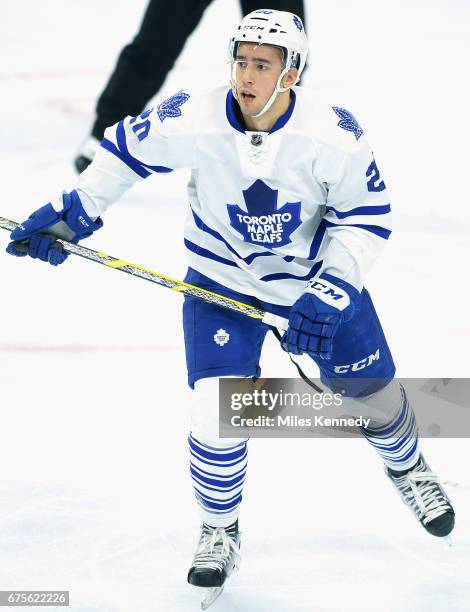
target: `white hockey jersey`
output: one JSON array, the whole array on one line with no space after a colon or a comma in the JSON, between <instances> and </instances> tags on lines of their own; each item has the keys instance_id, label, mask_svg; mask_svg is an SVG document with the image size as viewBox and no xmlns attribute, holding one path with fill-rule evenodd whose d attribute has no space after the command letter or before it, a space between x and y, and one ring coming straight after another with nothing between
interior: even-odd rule
<instances>
[{"instance_id":1,"label":"white hockey jersey","mask_svg":"<svg viewBox=\"0 0 470 612\"><path fill-rule=\"evenodd\" d=\"M303 291L308 280L324 271L346 280L360 290L365 276L390 234L390 207L385 187L362 129L349 111L319 102L313 92L301 87L292 88L289 108L268 133L245 131L233 93L224 87L197 96L183 90L135 118L129 117L107 130L101 148L94 161L79 179L78 190L88 215L96 217L137 181L156 173L184 167L192 169L188 189L189 210L184 237L191 267L227 287L275 304L291 305Z\"/></svg>"}]
</instances>

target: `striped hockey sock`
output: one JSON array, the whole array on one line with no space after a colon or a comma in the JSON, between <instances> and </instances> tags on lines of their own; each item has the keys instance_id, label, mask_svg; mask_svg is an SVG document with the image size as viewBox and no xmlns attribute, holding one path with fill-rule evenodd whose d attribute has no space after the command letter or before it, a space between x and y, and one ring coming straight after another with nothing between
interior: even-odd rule
<instances>
[{"instance_id":1,"label":"striped hockey sock","mask_svg":"<svg viewBox=\"0 0 470 612\"><path fill-rule=\"evenodd\" d=\"M203 521L207 524L214 527L227 527L236 521L241 500L247 464L247 441L241 441L235 445L228 446L216 445L210 446L200 441L190 434L188 439L190 454L190 470L196 497L202 512Z\"/></svg>"},{"instance_id":2,"label":"striped hockey sock","mask_svg":"<svg viewBox=\"0 0 470 612\"><path fill-rule=\"evenodd\" d=\"M418 446L418 431L414 413L410 405L404 388L400 384L401 398L401 407L398 413L389 424L377 427L360 428L363 434L369 442L378 452L387 467L393 470L402 471L409 469L417 463L420 454Z\"/></svg>"}]
</instances>

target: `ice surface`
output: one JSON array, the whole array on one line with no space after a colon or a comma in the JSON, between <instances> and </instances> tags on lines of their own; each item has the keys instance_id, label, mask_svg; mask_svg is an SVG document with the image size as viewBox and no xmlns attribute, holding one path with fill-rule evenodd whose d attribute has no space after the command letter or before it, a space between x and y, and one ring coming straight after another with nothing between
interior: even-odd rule
<instances>
[{"instance_id":1,"label":"ice surface","mask_svg":"<svg viewBox=\"0 0 470 612\"><path fill-rule=\"evenodd\" d=\"M1 589L70 589L72 612L185 611L198 608L198 594L184 582L197 537L198 517L187 470L185 369L180 320L181 296L73 257L60 269L0 255L2 284L0 354L2 437L0 448L0 545ZM433 1L309 0L307 17L312 53L305 84L326 91L335 104L351 107L366 129L390 191L397 228L368 282L402 376L469 376L468 274L469 232L467 191L470 93L467 78L469 5L462 1ZM374 451L362 440L257 440L250 442L250 463L241 517L243 566L212 610L259 612L363 610L378 612L464 611L470 608L468 581L470 555L467 440L425 440L422 445L431 466L441 475L465 486L449 490L458 514L453 550L424 533L386 480ZM90 126L95 101L121 48L138 26L146 2L91 0L5 0L0 25L0 142L1 214L19 221L58 191L74 185L73 156ZM88 241L89 246L177 277L186 271L181 229L185 214L185 171L141 183L106 215L105 230ZM226 38L239 15L236 1L217 0L207 11L199 30L192 36L162 92L171 93L182 86L204 88L225 79ZM262 365L267 376L296 375L274 340L268 340Z\"/></svg>"}]
</instances>

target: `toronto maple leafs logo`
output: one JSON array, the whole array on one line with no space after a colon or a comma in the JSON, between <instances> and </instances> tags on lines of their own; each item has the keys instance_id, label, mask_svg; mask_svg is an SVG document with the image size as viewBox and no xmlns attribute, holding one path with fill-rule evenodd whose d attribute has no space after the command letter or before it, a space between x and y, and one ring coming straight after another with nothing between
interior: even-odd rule
<instances>
[{"instance_id":1,"label":"toronto maple leafs logo","mask_svg":"<svg viewBox=\"0 0 470 612\"><path fill-rule=\"evenodd\" d=\"M231 226L242 235L245 242L264 246L270 249L281 247L291 242L290 236L301 224L300 216L301 202L285 203L281 208L277 208L278 191L267 186L262 180L258 179L246 190L242 191L246 206L245 211L236 204L228 204L227 207Z\"/></svg>"},{"instance_id":2,"label":"toronto maple leafs logo","mask_svg":"<svg viewBox=\"0 0 470 612\"><path fill-rule=\"evenodd\" d=\"M181 90L179 92L171 96L159 104L156 108L157 113L160 120L162 122L167 118L173 118L180 117L182 114L180 107L190 98L190 95L185 93Z\"/></svg>"},{"instance_id":3,"label":"toronto maple leafs logo","mask_svg":"<svg viewBox=\"0 0 470 612\"><path fill-rule=\"evenodd\" d=\"M339 123L337 125L341 128L347 131L353 132L357 140L363 135L363 131L359 124L351 112L345 109L337 107L332 107L334 111L340 119Z\"/></svg>"},{"instance_id":4,"label":"toronto maple leafs logo","mask_svg":"<svg viewBox=\"0 0 470 612\"><path fill-rule=\"evenodd\" d=\"M213 336L214 342L220 346L225 346L223 345L227 344L230 339L230 334L223 329L222 328L217 330L217 331Z\"/></svg>"},{"instance_id":5,"label":"toronto maple leafs logo","mask_svg":"<svg viewBox=\"0 0 470 612\"><path fill-rule=\"evenodd\" d=\"M299 17L295 15L294 15L293 19L294 23L300 32L301 31L303 30L303 26L301 21Z\"/></svg>"}]
</instances>

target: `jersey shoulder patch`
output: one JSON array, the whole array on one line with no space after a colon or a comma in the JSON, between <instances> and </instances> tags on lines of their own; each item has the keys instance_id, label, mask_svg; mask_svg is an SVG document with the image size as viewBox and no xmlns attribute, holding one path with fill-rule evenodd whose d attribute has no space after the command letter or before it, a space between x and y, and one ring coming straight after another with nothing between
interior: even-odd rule
<instances>
[{"instance_id":1,"label":"jersey shoulder patch","mask_svg":"<svg viewBox=\"0 0 470 612\"><path fill-rule=\"evenodd\" d=\"M335 105L331 99L330 95L318 89L312 89L301 87L295 87L297 97L295 125L294 129L299 133L309 137L317 143L340 148L346 151L355 151L363 146L365 140L364 131L353 114L343 106Z\"/></svg>"},{"instance_id":2,"label":"jersey shoulder patch","mask_svg":"<svg viewBox=\"0 0 470 612\"><path fill-rule=\"evenodd\" d=\"M155 109L157 114L159 118L162 123L167 118L176 118L182 116L181 106L189 100L190 95L186 93L182 90L166 99L161 102Z\"/></svg>"},{"instance_id":3,"label":"jersey shoulder patch","mask_svg":"<svg viewBox=\"0 0 470 612\"><path fill-rule=\"evenodd\" d=\"M351 112L345 109L340 107L332 106L332 110L335 112L339 119L337 126L349 132L352 132L357 140L364 134L363 130L354 116Z\"/></svg>"}]
</instances>

